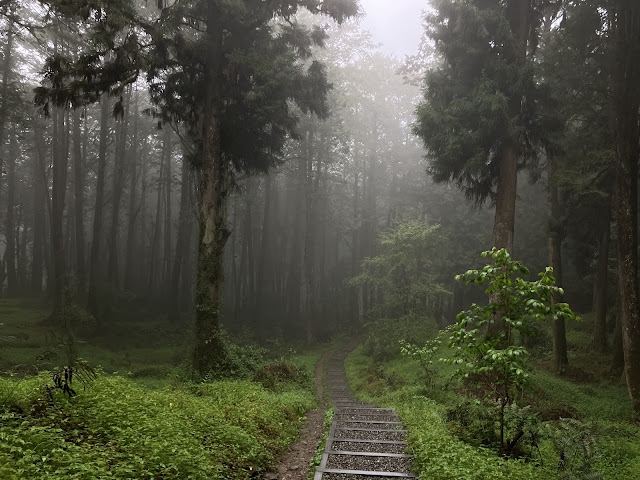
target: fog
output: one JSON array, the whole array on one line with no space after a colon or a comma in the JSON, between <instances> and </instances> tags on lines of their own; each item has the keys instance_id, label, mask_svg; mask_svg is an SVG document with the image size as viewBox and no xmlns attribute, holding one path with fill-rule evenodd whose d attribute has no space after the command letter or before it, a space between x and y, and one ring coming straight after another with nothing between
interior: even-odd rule
<instances>
[{"instance_id":1,"label":"fog","mask_svg":"<svg viewBox=\"0 0 640 480\"><path fill-rule=\"evenodd\" d=\"M640 8L633 2L559 2L451 0L314 0L0 1L0 373L0 416L7 411L15 431L39 423L60 399L86 398L61 386L75 367L86 389L96 384L96 397L58 421L75 446L93 445L93 426L73 427L72 416L120 389L146 406L118 406L124 412L181 402L180 421L204 421L195 412L214 408L199 397L221 400L209 414L229 421L229 431L198 423L194 436L213 428L221 437L198 437L202 468L143 457L155 467L127 474L130 463L112 460L93 467L106 479L113 464L123 468L111 478L254 478L273 470L311 408L320 404L318 432L329 405L314 397L326 360L341 383L328 389L369 410L389 404L403 414L407 432L435 431L443 438L411 437L409 453L417 458L437 456L434 464L416 462L420 478L434 478L445 459L432 447L445 437L453 459L472 451L475 473L458 464L446 478L494 478L488 471L501 468L509 478L586 478L636 478L638 454L630 451L615 458L631 470L614 477L610 449L622 429L637 440L632 424L640 413L640 307L638 294L637 195L640 95ZM7 478L67 478L63 468L45 466L48 453L32 453L44 466L11 467ZM216 445L246 449L235 464L215 458ZM565 439L575 435L582 469L570 465ZM177 436L170 426L157 427L157 411L143 428ZM243 416L260 414L251 395L261 397L270 420ZM13 455L0 428L0 462ZM330 442L318 472L328 480ZM585 398L608 405L601 415ZM617 426L604 433L600 419ZM237 403L240 413L220 413ZM397 415L380 411L359 415Z\"/></svg>"}]
</instances>

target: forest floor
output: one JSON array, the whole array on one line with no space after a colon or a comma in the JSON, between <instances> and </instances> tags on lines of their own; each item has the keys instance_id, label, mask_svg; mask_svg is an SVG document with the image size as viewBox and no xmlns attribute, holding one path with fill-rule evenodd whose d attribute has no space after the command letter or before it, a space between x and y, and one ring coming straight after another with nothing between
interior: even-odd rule
<instances>
[{"instance_id":1,"label":"forest floor","mask_svg":"<svg viewBox=\"0 0 640 480\"><path fill-rule=\"evenodd\" d=\"M37 306L29 299L0 299L0 479L5 480L44 479L53 480L73 478L91 480L99 478L256 480L269 470L280 480L304 479L323 431L324 401L321 355L331 348L327 343L295 352L289 344L273 341L266 347L228 342L229 374L224 378L195 381L188 374L189 334L183 326L142 315L104 323L95 335L72 339L74 352L96 370L98 376L84 388L74 382L78 395L70 398L60 390L51 389L52 373L67 364L71 346L63 335L56 336L43 322L48 313L47 305Z\"/></svg>"},{"instance_id":2,"label":"forest floor","mask_svg":"<svg viewBox=\"0 0 640 480\"><path fill-rule=\"evenodd\" d=\"M509 459L501 458L495 446L495 407L490 403L482 403L477 397L467 396L463 388L452 377L457 366L438 360L451 358L451 351L445 344L439 347L427 374L417 359L401 355L398 346L392 348L393 334L382 335L378 330L377 342L370 339L348 356L345 365L350 386L358 400L395 409L411 433L408 438L409 452L415 457L414 472L425 478L437 478L441 480L540 480L593 478L607 480L640 479L640 429L633 422L634 417L624 380L619 374L610 374L611 355L594 352L591 343L594 321L592 315L584 315L581 322L572 322L567 327L570 368L561 376L551 370L551 344L550 329L543 329L538 334L539 345L530 349L531 357L527 365L531 375L529 383L517 397L517 407L511 414L508 435L524 427L528 433L522 438L517 455ZM381 347L387 347L397 353L381 355ZM397 326L388 321L383 328L397 331ZM421 345L429 336L417 340L417 333L415 343Z\"/></svg>"},{"instance_id":3,"label":"forest floor","mask_svg":"<svg viewBox=\"0 0 640 480\"><path fill-rule=\"evenodd\" d=\"M318 407L308 413L304 425L301 430L299 439L292 445L287 453L282 459L276 470L267 472L263 476L263 480L306 480L311 463L315 455L318 444L324 432L324 417L326 406L324 387L324 374L326 361L333 349L323 353L315 368L314 381L318 403Z\"/></svg>"}]
</instances>

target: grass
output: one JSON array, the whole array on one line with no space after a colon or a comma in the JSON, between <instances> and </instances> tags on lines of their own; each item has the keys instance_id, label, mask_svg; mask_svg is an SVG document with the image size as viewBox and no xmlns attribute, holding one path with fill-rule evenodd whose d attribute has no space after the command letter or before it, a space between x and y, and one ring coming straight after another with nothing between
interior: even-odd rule
<instances>
[{"instance_id":1,"label":"grass","mask_svg":"<svg viewBox=\"0 0 640 480\"><path fill-rule=\"evenodd\" d=\"M260 473L275 466L279 457L296 438L305 414L317 404L312 380L316 364L326 346L299 353L281 349L271 352L256 347L229 345L230 364L236 373L236 378L199 383L190 381L184 366L189 354L184 345L187 337L182 328L161 321L106 326L88 341L77 342L80 356L94 366L100 365L98 379L85 391L75 382L79 395L70 399L59 390L49 393L46 387L52 385L52 372L66 363L64 350L43 325L48 311L13 300L0 300L0 372L6 372L0 378L0 478L10 480L55 479L206 479L247 480L259 478ZM270 376L257 376L263 368Z\"/></svg>"},{"instance_id":2,"label":"grass","mask_svg":"<svg viewBox=\"0 0 640 480\"><path fill-rule=\"evenodd\" d=\"M0 378L0 400L6 399L0 411L0 471L0 478L15 479L111 478L162 479L249 479L275 464L280 453L296 438L304 414L316 404L313 394L307 389L295 387L276 393L250 381L220 381L208 384L188 384L160 389L151 389L133 380L119 376L101 376L91 388L74 398L68 399L59 391L50 399L42 385L49 382L49 375L42 375L22 381L16 388L16 379Z\"/></svg>"},{"instance_id":3,"label":"grass","mask_svg":"<svg viewBox=\"0 0 640 480\"><path fill-rule=\"evenodd\" d=\"M617 480L640 478L640 429L632 424L633 414L623 378L609 374L610 356L593 352L589 345L592 320L589 316L582 322L568 327L570 366L565 375L559 376L550 371L550 353L546 344L537 347L529 365L532 370L530 384L516 401L520 406L531 405L531 409L546 421L539 422L538 450L530 447L529 454L517 459L503 459L493 448L465 442L449 419L449 413L458 409L465 398L459 384L450 380L455 366L436 361L435 389L426 385L423 371L416 360L398 355L381 362L374 361L361 345L347 359L346 366L348 379L358 399L381 406L395 408L411 433L408 439L410 449L415 458L414 470L421 478L439 480L479 480L576 479L599 478ZM567 470L559 471L557 467L563 448L573 463ZM435 358L447 358L450 354L449 348L441 346ZM559 417L571 417L576 420L558 420ZM579 449L586 445L587 453Z\"/></svg>"},{"instance_id":4,"label":"grass","mask_svg":"<svg viewBox=\"0 0 640 480\"><path fill-rule=\"evenodd\" d=\"M78 337L76 343L79 356L92 364L101 366L106 373L132 373L137 376L155 376L168 377L188 358L188 352L185 346L187 336L185 327L181 325L174 325L165 321L137 321L128 323L111 322L88 335ZM44 321L50 313L49 309L40 306L35 302L30 303L23 299L0 299L0 371L37 373L38 371L51 369L67 362L60 338Z\"/></svg>"}]
</instances>

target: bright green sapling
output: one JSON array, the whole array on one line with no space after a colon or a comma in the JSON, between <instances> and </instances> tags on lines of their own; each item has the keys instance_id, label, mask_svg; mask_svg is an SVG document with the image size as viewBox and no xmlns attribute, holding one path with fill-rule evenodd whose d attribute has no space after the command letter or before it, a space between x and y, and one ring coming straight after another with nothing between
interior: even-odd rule
<instances>
[{"instance_id":1,"label":"bright green sapling","mask_svg":"<svg viewBox=\"0 0 640 480\"><path fill-rule=\"evenodd\" d=\"M491 257L493 261L480 270L470 270L461 275L456 276L456 280L469 284L488 285L486 292L490 297L487 305L472 304L470 309L457 314L457 322L452 328L448 344L453 350L453 357L445 361L459 365L457 374L467 385L479 389L485 397L496 402L499 412L500 452L508 456L524 433L519 431L510 439L505 438L505 410L513 404L518 390L525 386L528 376L524 362L529 353L524 347L515 343L515 339L534 334L533 322L559 318L577 319L567 303L553 303L553 294L563 293L561 288L556 286L552 268L548 267L538 275L538 280L530 281L523 277L529 276L529 270L520 262L513 260L506 249L495 249L482 253L483 257Z\"/></svg>"}]
</instances>

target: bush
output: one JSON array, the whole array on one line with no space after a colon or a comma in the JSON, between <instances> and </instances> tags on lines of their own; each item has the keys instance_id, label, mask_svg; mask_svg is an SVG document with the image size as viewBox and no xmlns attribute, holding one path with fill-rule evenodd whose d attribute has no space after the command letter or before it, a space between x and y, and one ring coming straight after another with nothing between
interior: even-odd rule
<instances>
[{"instance_id":1,"label":"bush","mask_svg":"<svg viewBox=\"0 0 640 480\"><path fill-rule=\"evenodd\" d=\"M537 444L540 436L541 420L527 407L523 408L514 403L507 406L504 412L504 424L501 423L501 413L499 404L467 399L452 407L447 409L445 417L452 433L467 443L477 446L484 446L499 449L501 439L500 430L502 424L504 430L504 438L507 446L504 452L513 457L526 457L531 458L536 455Z\"/></svg>"},{"instance_id":2,"label":"bush","mask_svg":"<svg viewBox=\"0 0 640 480\"><path fill-rule=\"evenodd\" d=\"M204 379L209 382L216 379L249 379L253 377L255 373L265 362L266 349L252 345L239 345L228 340L225 334L225 355L221 364Z\"/></svg>"},{"instance_id":3,"label":"bush","mask_svg":"<svg viewBox=\"0 0 640 480\"><path fill-rule=\"evenodd\" d=\"M417 360L424 374L425 385L428 387L434 387L435 385L436 374L437 370L434 364L435 357L438 350L442 343L442 331L436 338L426 341L422 347L416 345L402 340L400 342L400 349L402 354L408 357Z\"/></svg>"},{"instance_id":4,"label":"bush","mask_svg":"<svg viewBox=\"0 0 640 480\"><path fill-rule=\"evenodd\" d=\"M14 379L0 378L0 445L0 478L39 479L121 479L125 478L174 480L185 479L249 480L274 465L278 456L294 439L304 415L315 403L312 391L293 387L284 393L274 393L253 382L243 381L222 381L205 384L187 384L182 388L149 390L132 380L116 376L98 378L92 388L70 399L61 392L54 392L53 401L48 400L41 385L51 380L49 374L27 379L19 383Z\"/></svg>"},{"instance_id":5,"label":"bush","mask_svg":"<svg viewBox=\"0 0 640 480\"><path fill-rule=\"evenodd\" d=\"M445 360L460 366L457 375L467 383L475 385L486 397L490 397L499 404L500 441L499 446L501 454L510 455L514 444L504 435L506 428L506 410L513 402L519 389L523 388L529 377L524 362L529 353L525 348L514 344L514 337L516 333L523 337L533 333L530 323L550 318L576 319L575 315L566 303L554 303L553 296L564 293L561 288L556 287L552 269L548 266L535 282L528 281L521 277L529 275L529 271L522 263L512 260L508 251L494 248L490 251L482 252L484 257L490 256L493 261L481 270L470 270L463 274L456 276L456 280L481 285L487 283L486 292L490 298L489 303L484 306L473 304L469 310L461 312L457 317L457 322L452 328L448 345L454 349L454 358Z\"/></svg>"},{"instance_id":6,"label":"bush","mask_svg":"<svg viewBox=\"0 0 640 480\"><path fill-rule=\"evenodd\" d=\"M435 320L431 318L414 315L406 315L402 317L394 319L381 319L373 322L369 325L367 338L364 343L365 353L376 361L387 361L400 355L400 350L399 343L401 340L412 344L422 344L430 338L433 338L438 330Z\"/></svg>"},{"instance_id":7,"label":"bush","mask_svg":"<svg viewBox=\"0 0 640 480\"><path fill-rule=\"evenodd\" d=\"M313 382L308 372L292 364L284 362L277 362L265 365L257 370L254 376L254 380L270 390L277 391L283 391L287 386L296 385L305 388L311 388Z\"/></svg>"}]
</instances>

